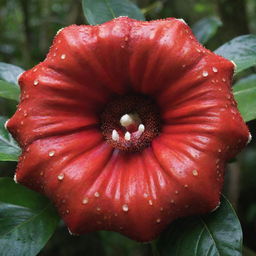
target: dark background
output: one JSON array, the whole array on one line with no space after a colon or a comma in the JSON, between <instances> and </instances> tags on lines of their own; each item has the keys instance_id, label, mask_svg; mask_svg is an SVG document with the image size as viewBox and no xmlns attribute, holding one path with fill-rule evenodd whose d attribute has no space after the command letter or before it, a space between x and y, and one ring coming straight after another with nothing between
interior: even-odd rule
<instances>
[{"instance_id":1,"label":"dark background","mask_svg":"<svg viewBox=\"0 0 256 256\"><path fill-rule=\"evenodd\" d=\"M80 0L0 0L0 61L14 64L26 69L30 68L34 65L43 60L58 29L73 24L86 24ZM142 9L148 20L169 17L183 18L190 26L202 18L209 16L219 17L223 24L214 37L207 43L206 47L213 50L234 37L249 33L256 34L256 0L161 0L157 1L149 0L134 0ZM236 209L241 222L244 234L244 256L256 256L256 210L256 148L254 138L251 143L227 169L226 180L224 191ZM151 255L151 244L139 244L117 234L109 232L98 232L78 237L70 236L63 223L40 254L42 256L70 256L77 255L138 256ZM16 164L0 162L0 176L13 176ZM0 114L10 116L15 110L11 102L0 99ZM252 135L256 139L255 128L255 121L251 121L249 125ZM254 68L243 73L240 77L256 72Z\"/></svg>"}]
</instances>

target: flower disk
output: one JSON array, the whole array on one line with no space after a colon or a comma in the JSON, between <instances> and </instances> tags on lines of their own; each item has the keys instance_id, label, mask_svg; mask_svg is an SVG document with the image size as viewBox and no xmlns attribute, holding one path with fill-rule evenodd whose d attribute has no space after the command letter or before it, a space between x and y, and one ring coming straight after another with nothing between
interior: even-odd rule
<instances>
[{"instance_id":1,"label":"flower disk","mask_svg":"<svg viewBox=\"0 0 256 256\"><path fill-rule=\"evenodd\" d=\"M22 150L16 174L16 181L46 195L52 200L71 232L77 234L99 230L113 230L139 241L148 241L154 239L169 223L178 218L190 215L210 212L218 206L223 180L225 163L239 152L247 143L249 132L239 113L232 94L231 85L234 66L231 62L209 51L199 44L188 26L180 20L173 18L148 22L137 21L126 17L121 17L98 26L79 26L73 25L63 29L57 34L49 53L44 61L21 75L19 82L21 89L20 103L15 114L8 122L7 127L21 146Z\"/></svg>"}]
</instances>

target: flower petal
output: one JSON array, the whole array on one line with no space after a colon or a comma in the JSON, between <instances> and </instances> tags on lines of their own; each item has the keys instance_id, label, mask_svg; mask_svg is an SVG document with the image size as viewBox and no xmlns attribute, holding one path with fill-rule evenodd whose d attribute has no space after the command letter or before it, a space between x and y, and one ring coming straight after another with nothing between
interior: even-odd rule
<instances>
[{"instance_id":1,"label":"flower petal","mask_svg":"<svg viewBox=\"0 0 256 256\"><path fill-rule=\"evenodd\" d=\"M159 20L148 22L138 22L133 25L131 32L131 39L130 46L132 50L132 54L130 60L130 74L134 90L143 93L149 94L153 96L156 92L161 91L172 83L177 79L183 76L187 70L189 70L201 59L204 54L205 49L198 43L189 27L178 19L170 18L163 20Z\"/></svg>"}]
</instances>

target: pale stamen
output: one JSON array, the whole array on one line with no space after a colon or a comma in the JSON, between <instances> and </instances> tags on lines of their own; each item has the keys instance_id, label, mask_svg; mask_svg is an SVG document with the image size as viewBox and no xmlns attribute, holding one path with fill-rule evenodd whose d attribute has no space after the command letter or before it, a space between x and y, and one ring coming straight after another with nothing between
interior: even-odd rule
<instances>
[{"instance_id":1,"label":"pale stamen","mask_svg":"<svg viewBox=\"0 0 256 256\"><path fill-rule=\"evenodd\" d=\"M120 120L120 124L124 127L128 127L130 125L134 123L134 121L131 115L127 114L126 114L122 116Z\"/></svg>"},{"instance_id":2,"label":"pale stamen","mask_svg":"<svg viewBox=\"0 0 256 256\"><path fill-rule=\"evenodd\" d=\"M131 138L131 133L127 131L125 134L124 139L125 137L125 140L129 141Z\"/></svg>"},{"instance_id":3,"label":"pale stamen","mask_svg":"<svg viewBox=\"0 0 256 256\"><path fill-rule=\"evenodd\" d=\"M145 126L142 124L140 124L138 128L138 129L134 134L135 137L138 138L142 135L145 130Z\"/></svg>"},{"instance_id":4,"label":"pale stamen","mask_svg":"<svg viewBox=\"0 0 256 256\"><path fill-rule=\"evenodd\" d=\"M145 131L145 126L142 124L140 124L138 128L138 131L142 133Z\"/></svg>"},{"instance_id":5,"label":"pale stamen","mask_svg":"<svg viewBox=\"0 0 256 256\"><path fill-rule=\"evenodd\" d=\"M117 141L119 140L119 136L118 132L114 129L112 132L112 140Z\"/></svg>"}]
</instances>

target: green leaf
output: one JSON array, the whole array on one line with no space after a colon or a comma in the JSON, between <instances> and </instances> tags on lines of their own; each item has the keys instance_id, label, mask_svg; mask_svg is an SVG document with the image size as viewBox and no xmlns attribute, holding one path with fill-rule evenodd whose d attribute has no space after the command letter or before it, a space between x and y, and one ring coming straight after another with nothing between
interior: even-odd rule
<instances>
[{"instance_id":1,"label":"green leaf","mask_svg":"<svg viewBox=\"0 0 256 256\"><path fill-rule=\"evenodd\" d=\"M6 81L10 83L17 84L18 84L17 79L20 74L24 72L25 71L21 68L17 66L11 64L0 62L0 79Z\"/></svg>"},{"instance_id":2,"label":"green leaf","mask_svg":"<svg viewBox=\"0 0 256 256\"><path fill-rule=\"evenodd\" d=\"M11 135L5 128L5 123L8 119L4 117L0 117L0 161L17 161L18 159L19 154L20 156L21 151L19 147L14 140Z\"/></svg>"},{"instance_id":3,"label":"green leaf","mask_svg":"<svg viewBox=\"0 0 256 256\"><path fill-rule=\"evenodd\" d=\"M19 96L20 92L19 87L15 84L11 83L1 80L0 81L0 97L13 100L19 101Z\"/></svg>"},{"instance_id":4,"label":"green leaf","mask_svg":"<svg viewBox=\"0 0 256 256\"><path fill-rule=\"evenodd\" d=\"M179 220L170 225L167 231L160 236L157 245L161 256L173 255L178 256L203 256L201 255L210 256L241 256L242 246L242 232L240 223L231 205L225 197L222 197L221 207L213 213L202 216L191 217Z\"/></svg>"},{"instance_id":5,"label":"green leaf","mask_svg":"<svg viewBox=\"0 0 256 256\"><path fill-rule=\"evenodd\" d=\"M216 33L219 27L222 26L222 22L216 17L207 17L205 18L204 18L195 23L192 27L193 32L200 43L204 44L208 42Z\"/></svg>"},{"instance_id":6,"label":"green leaf","mask_svg":"<svg viewBox=\"0 0 256 256\"><path fill-rule=\"evenodd\" d=\"M236 70L236 74L244 70L254 66L256 65L256 35L244 35L235 38L228 42L223 45L216 50L215 53L235 62L237 66Z\"/></svg>"},{"instance_id":7,"label":"green leaf","mask_svg":"<svg viewBox=\"0 0 256 256\"><path fill-rule=\"evenodd\" d=\"M32 256L37 255L40 250L42 249L54 232L57 226L59 219L54 209L48 200L42 196L18 184L16 184L9 178L0 178L0 249L1 255L10 256L18 255L21 256Z\"/></svg>"},{"instance_id":8,"label":"green leaf","mask_svg":"<svg viewBox=\"0 0 256 256\"><path fill-rule=\"evenodd\" d=\"M134 19L141 20L145 20L145 19L142 13L138 7L134 4L128 0L84 0L82 1L83 11L85 16L90 25L94 25L103 23L120 16L127 16Z\"/></svg>"},{"instance_id":9,"label":"green leaf","mask_svg":"<svg viewBox=\"0 0 256 256\"><path fill-rule=\"evenodd\" d=\"M243 119L247 122L256 119L256 74L253 74L249 76L238 81L234 86L233 91L234 89L234 94L236 101L237 101L239 110L243 117Z\"/></svg>"}]
</instances>

